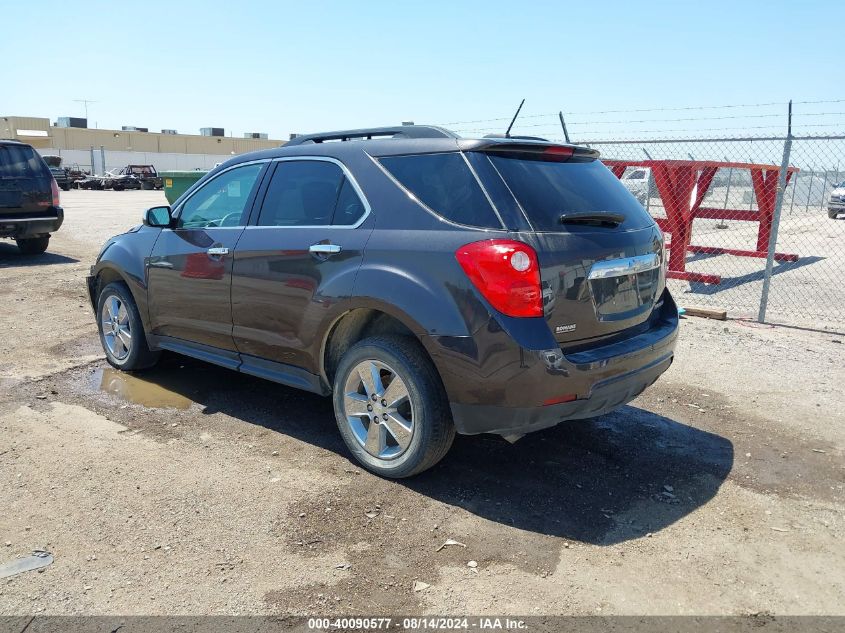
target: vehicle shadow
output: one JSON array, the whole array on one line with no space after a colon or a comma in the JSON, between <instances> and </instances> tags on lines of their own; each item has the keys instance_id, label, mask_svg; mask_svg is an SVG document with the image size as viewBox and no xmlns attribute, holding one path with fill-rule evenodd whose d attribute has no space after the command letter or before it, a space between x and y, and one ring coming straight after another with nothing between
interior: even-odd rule
<instances>
[{"instance_id":1,"label":"vehicle shadow","mask_svg":"<svg viewBox=\"0 0 845 633\"><path fill-rule=\"evenodd\" d=\"M411 490L495 522L546 535L605 545L640 537L669 526L712 499L732 469L734 453L730 440L635 406L627 406L616 412L590 420L566 423L527 436L512 445L497 436L459 436L447 457L429 472L398 482ZM158 367L138 375L144 379L202 404L206 414L219 412L351 458L336 429L331 400L189 359L166 356Z\"/></svg>"},{"instance_id":2,"label":"vehicle shadow","mask_svg":"<svg viewBox=\"0 0 845 633\"><path fill-rule=\"evenodd\" d=\"M596 544L608 545L644 536L667 527L713 498L733 467L733 444L727 439L635 406L626 406L615 412L593 419L563 423L551 429L527 435L512 446L496 436L458 437L452 450L440 467L405 484L421 493L465 509L484 518L524 530Z\"/></svg>"},{"instance_id":3,"label":"vehicle shadow","mask_svg":"<svg viewBox=\"0 0 845 633\"><path fill-rule=\"evenodd\" d=\"M23 255L13 242L0 242L0 267L21 267L60 264L76 263L80 260L55 253L48 252L38 255Z\"/></svg>"}]
</instances>

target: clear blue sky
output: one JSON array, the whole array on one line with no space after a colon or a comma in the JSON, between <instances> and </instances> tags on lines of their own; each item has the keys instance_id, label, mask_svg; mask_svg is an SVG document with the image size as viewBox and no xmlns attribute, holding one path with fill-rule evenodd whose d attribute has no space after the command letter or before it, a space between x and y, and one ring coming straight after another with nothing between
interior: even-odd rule
<instances>
[{"instance_id":1,"label":"clear blue sky","mask_svg":"<svg viewBox=\"0 0 845 633\"><path fill-rule=\"evenodd\" d=\"M466 2L330 2L315 0L293 2L207 1L6 2L0 11L2 67L0 86L0 115L82 116L84 107L73 99L90 98L90 126L113 128L127 124L192 133L205 126L222 126L228 132L263 131L285 139L288 133L397 123L403 120L438 123L509 117L522 97L526 98L523 123L553 124L553 119L530 116L564 110L572 122L684 118L685 112L587 115L582 113L622 109L823 100L845 97L841 82L842 38L837 35L845 21L845 4L840 1L793 1L527 2L490 0ZM735 121L588 124L580 131L701 127L779 124L779 119L764 118ZM781 106L755 109L693 111L692 117L780 112ZM845 112L844 103L795 106L798 112ZM802 120L816 124L845 121L845 115ZM495 122L455 125L463 129L502 125Z\"/></svg>"}]
</instances>

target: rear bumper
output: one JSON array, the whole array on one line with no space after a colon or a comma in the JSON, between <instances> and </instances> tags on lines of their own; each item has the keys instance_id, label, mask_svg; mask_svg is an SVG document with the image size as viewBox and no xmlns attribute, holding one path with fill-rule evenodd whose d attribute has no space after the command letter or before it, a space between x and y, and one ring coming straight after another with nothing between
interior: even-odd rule
<instances>
[{"instance_id":1,"label":"rear bumper","mask_svg":"<svg viewBox=\"0 0 845 633\"><path fill-rule=\"evenodd\" d=\"M522 434L548 428L566 420L576 420L598 416L609 412L629 402L656 381L658 377L668 369L673 361L674 354L670 353L645 367L595 385L588 398L555 405L530 407L507 407L450 403L457 430L463 434L495 433L504 435L513 434Z\"/></svg>"},{"instance_id":2,"label":"rear bumper","mask_svg":"<svg viewBox=\"0 0 845 633\"><path fill-rule=\"evenodd\" d=\"M11 213L0 216L0 237L22 239L50 234L58 230L64 221L63 209L59 207L52 207L39 214L19 214Z\"/></svg>"},{"instance_id":3,"label":"rear bumper","mask_svg":"<svg viewBox=\"0 0 845 633\"><path fill-rule=\"evenodd\" d=\"M549 427L563 421L597 416L617 408L632 400L669 368L673 360L678 326L677 308L669 293L664 292L662 306L646 328L620 340L574 353L565 353L560 349L533 351L522 349L512 340L490 335L489 329L484 335L461 341L437 341L450 349L427 346L444 381L457 431L463 434L491 433L518 434ZM560 403L563 397L575 398L571 401Z\"/></svg>"}]
</instances>

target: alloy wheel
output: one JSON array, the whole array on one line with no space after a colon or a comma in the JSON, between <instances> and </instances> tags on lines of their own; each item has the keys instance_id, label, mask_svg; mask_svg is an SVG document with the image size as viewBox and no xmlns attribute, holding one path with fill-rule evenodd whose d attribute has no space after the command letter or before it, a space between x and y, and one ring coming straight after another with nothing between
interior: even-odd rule
<instances>
[{"instance_id":1,"label":"alloy wheel","mask_svg":"<svg viewBox=\"0 0 845 633\"><path fill-rule=\"evenodd\" d=\"M354 367L348 376L345 385L343 402L346 421L353 435L366 452L379 459L390 460L401 456L409 447L414 433L413 408L408 388L399 375L385 363L373 359L363 361Z\"/></svg>"},{"instance_id":2,"label":"alloy wheel","mask_svg":"<svg viewBox=\"0 0 845 633\"><path fill-rule=\"evenodd\" d=\"M116 295L109 295L103 305L101 315L101 323L104 341L110 355L117 360L123 360L130 354L132 347L132 337L128 311L122 300Z\"/></svg>"}]
</instances>

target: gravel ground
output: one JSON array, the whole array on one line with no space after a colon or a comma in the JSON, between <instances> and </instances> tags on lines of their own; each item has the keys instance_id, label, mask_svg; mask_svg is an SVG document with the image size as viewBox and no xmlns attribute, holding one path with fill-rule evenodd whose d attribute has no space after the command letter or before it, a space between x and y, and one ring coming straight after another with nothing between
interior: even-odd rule
<instances>
[{"instance_id":1,"label":"gravel ground","mask_svg":"<svg viewBox=\"0 0 845 633\"><path fill-rule=\"evenodd\" d=\"M845 614L845 564L843 499L845 430L843 336L831 332L758 325L744 321L683 320L676 363L656 385L618 413L533 434L512 445L491 436L460 438L441 465L411 481L382 481L351 462L337 433L329 400L176 356L166 356L160 366L135 378L110 371L103 361L83 278L103 239L135 223L142 210L164 200L159 192L74 192L62 193L68 219L43 257L21 258L12 243L0 242L0 491L0 564L45 548L56 558L52 566L0 580L0 614L422 614Z\"/></svg>"}]
</instances>

